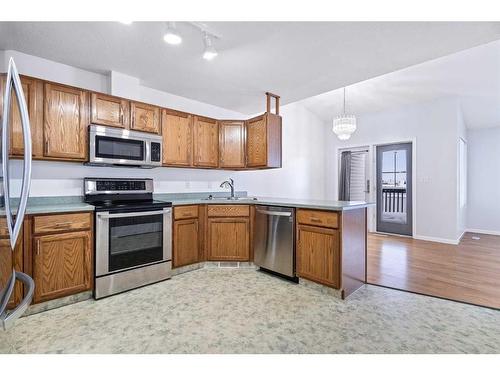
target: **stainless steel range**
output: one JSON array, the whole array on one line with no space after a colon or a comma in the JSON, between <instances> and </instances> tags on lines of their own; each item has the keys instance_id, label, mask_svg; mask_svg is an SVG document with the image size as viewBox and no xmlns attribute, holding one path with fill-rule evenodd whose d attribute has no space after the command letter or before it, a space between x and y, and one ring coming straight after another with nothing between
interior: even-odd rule
<instances>
[{"instance_id":1,"label":"stainless steel range","mask_svg":"<svg viewBox=\"0 0 500 375\"><path fill-rule=\"evenodd\" d=\"M95 205L95 272L94 297L97 299L156 282L167 279L171 277L172 236L172 212L171 203L153 200L153 181L149 179L124 179L84 178L85 202Z\"/></svg>"}]
</instances>

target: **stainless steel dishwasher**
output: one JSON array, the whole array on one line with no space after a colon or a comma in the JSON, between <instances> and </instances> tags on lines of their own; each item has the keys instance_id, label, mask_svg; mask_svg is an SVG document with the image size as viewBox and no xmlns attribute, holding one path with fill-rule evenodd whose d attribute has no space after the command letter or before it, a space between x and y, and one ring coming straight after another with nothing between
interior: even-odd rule
<instances>
[{"instance_id":1,"label":"stainless steel dishwasher","mask_svg":"<svg viewBox=\"0 0 500 375\"><path fill-rule=\"evenodd\" d=\"M294 209L287 207L265 206L256 206L254 233L254 263L260 267L286 276L294 278L295 274L294 237Z\"/></svg>"}]
</instances>

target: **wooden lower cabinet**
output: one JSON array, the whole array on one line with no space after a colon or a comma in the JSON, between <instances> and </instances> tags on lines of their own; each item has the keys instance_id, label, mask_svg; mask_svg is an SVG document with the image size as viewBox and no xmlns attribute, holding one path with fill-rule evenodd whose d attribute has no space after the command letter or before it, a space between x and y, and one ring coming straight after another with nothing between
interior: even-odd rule
<instances>
[{"instance_id":1,"label":"wooden lower cabinet","mask_svg":"<svg viewBox=\"0 0 500 375\"><path fill-rule=\"evenodd\" d=\"M173 268L200 262L199 252L200 246L199 236L200 238L199 227L199 221L196 217L195 219L174 220L173 239Z\"/></svg>"},{"instance_id":2,"label":"wooden lower cabinet","mask_svg":"<svg viewBox=\"0 0 500 375\"><path fill-rule=\"evenodd\" d=\"M297 268L297 276L336 288L340 288L340 243L339 230L306 225L297 225L297 232L296 260Z\"/></svg>"},{"instance_id":3,"label":"wooden lower cabinet","mask_svg":"<svg viewBox=\"0 0 500 375\"><path fill-rule=\"evenodd\" d=\"M232 217L230 218L208 218L208 225L207 241L208 249L208 260L215 261L249 261L250 251L250 219L241 217Z\"/></svg>"},{"instance_id":4,"label":"wooden lower cabinet","mask_svg":"<svg viewBox=\"0 0 500 375\"><path fill-rule=\"evenodd\" d=\"M10 238L1 235L0 242L0 285L4 286L8 281L13 269L17 271L23 271L23 246L22 231L14 251L12 251L10 245ZM21 282L16 282L14 291L8 303L8 308L14 308L21 300L23 296L23 286ZM0 225L5 224L5 219L0 220Z\"/></svg>"},{"instance_id":5,"label":"wooden lower cabinet","mask_svg":"<svg viewBox=\"0 0 500 375\"><path fill-rule=\"evenodd\" d=\"M92 289L92 231L78 231L38 236L33 238L33 278L35 282L35 286L34 303L41 302L81 292Z\"/></svg>"}]
</instances>

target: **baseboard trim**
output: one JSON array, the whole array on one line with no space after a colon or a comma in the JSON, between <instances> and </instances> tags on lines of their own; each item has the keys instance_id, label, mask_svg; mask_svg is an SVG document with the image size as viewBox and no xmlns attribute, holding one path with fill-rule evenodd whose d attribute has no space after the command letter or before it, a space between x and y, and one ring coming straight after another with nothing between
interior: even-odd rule
<instances>
[{"instance_id":1,"label":"baseboard trim","mask_svg":"<svg viewBox=\"0 0 500 375\"><path fill-rule=\"evenodd\" d=\"M419 240L435 242L439 242L440 243L457 245L460 241L461 235L458 239L452 240L454 239L450 239L435 237L424 236L418 235L414 235L413 238Z\"/></svg>"},{"instance_id":2,"label":"baseboard trim","mask_svg":"<svg viewBox=\"0 0 500 375\"><path fill-rule=\"evenodd\" d=\"M500 236L500 231L489 230L477 229L467 229L466 232L478 233L479 234L495 235Z\"/></svg>"}]
</instances>

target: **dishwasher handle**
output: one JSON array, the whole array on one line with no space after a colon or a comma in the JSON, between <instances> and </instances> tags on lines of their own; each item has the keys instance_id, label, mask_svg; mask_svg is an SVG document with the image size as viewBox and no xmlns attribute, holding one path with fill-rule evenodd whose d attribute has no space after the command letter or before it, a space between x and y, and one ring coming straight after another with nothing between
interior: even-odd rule
<instances>
[{"instance_id":1,"label":"dishwasher handle","mask_svg":"<svg viewBox=\"0 0 500 375\"><path fill-rule=\"evenodd\" d=\"M292 216L292 213L290 212L274 211L257 209L256 211L261 214L263 214L273 216L281 216L288 217Z\"/></svg>"}]
</instances>

